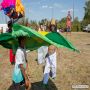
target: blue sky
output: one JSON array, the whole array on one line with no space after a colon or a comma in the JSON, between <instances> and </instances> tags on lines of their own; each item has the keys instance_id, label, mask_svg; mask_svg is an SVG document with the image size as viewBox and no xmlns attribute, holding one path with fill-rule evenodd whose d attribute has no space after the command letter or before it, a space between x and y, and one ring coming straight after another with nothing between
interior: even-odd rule
<instances>
[{"instance_id":1,"label":"blue sky","mask_svg":"<svg viewBox=\"0 0 90 90\"><path fill-rule=\"evenodd\" d=\"M70 10L71 11L71 15L72 15L73 9L73 0L22 0L22 2L25 8L25 14L28 19L29 17L29 20L34 20L38 21L44 18L50 19L49 20L53 17L56 19L60 19L59 20L62 18L67 16L67 12ZM74 11L75 15L74 16L79 18L79 20L82 20L84 15L84 8L83 8L85 5L85 1L87 0L74 0L74 9L75 13ZM5 22L6 19L4 18L8 18L3 14L3 11L1 11L0 14L0 21L1 23ZM0 0L1 3L2 0Z\"/></svg>"}]
</instances>

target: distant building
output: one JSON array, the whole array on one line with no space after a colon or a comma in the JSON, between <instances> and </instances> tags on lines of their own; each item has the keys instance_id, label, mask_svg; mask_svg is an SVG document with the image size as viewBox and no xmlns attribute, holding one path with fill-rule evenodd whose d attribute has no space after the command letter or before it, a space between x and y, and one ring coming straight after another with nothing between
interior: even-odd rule
<instances>
[{"instance_id":1,"label":"distant building","mask_svg":"<svg viewBox=\"0 0 90 90\"><path fill-rule=\"evenodd\" d=\"M7 24L0 24L0 32L5 33L8 27L7 28Z\"/></svg>"}]
</instances>

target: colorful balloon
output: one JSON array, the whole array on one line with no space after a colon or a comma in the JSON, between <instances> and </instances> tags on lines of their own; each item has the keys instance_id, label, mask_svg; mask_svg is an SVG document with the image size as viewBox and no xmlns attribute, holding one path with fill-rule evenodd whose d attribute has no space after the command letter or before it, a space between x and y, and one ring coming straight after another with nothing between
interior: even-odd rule
<instances>
[{"instance_id":1,"label":"colorful balloon","mask_svg":"<svg viewBox=\"0 0 90 90\"><path fill-rule=\"evenodd\" d=\"M6 15L10 18L11 18L15 19L20 18L24 16L24 7L21 2L21 0L3 0L0 5L1 6L0 10L3 10L5 15Z\"/></svg>"}]
</instances>

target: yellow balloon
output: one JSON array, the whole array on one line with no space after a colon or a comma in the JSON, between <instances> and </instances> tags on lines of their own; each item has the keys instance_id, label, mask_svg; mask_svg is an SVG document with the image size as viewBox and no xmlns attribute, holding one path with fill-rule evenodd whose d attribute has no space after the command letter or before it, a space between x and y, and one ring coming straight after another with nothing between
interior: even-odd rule
<instances>
[{"instance_id":1,"label":"yellow balloon","mask_svg":"<svg viewBox=\"0 0 90 90\"><path fill-rule=\"evenodd\" d=\"M24 7L21 2L21 0L16 0L16 12L21 13L23 16L24 14Z\"/></svg>"}]
</instances>

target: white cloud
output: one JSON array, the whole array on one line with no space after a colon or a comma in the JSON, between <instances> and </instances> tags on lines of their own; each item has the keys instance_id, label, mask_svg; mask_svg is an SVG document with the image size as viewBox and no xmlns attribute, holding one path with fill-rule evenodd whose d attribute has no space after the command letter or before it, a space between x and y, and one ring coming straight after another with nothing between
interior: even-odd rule
<instances>
[{"instance_id":1,"label":"white cloud","mask_svg":"<svg viewBox=\"0 0 90 90\"><path fill-rule=\"evenodd\" d=\"M72 8L67 11L73 12L73 9Z\"/></svg>"},{"instance_id":2,"label":"white cloud","mask_svg":"<svg viewBox=\"0 0 90 90\"><path fill-rule=\"evenodd\" d=\"M47 8L50 9L54 8L54 7L46 5L43 5L42 7L43 9Z\"/></svg>"},{"instance_id":3,"label":"white cloud","mask_svg":"<svg viewBox=\"0 0 90 90\"><path fill-rule=\"evenodd\" d=\"M48 9L57 8L62 8L62 5L58 4L59 3L55 3L51 5L42 5L42 8L50 8Z\"/></svg>"},{"instance_id":4,"label":"white cloud","mask_svg":"<svg viewBox=\"0 0 90 90\"><path fill-rule=\"evenodd\" d=\"M47 5L43 5L42 8L48 8L48 6Z\"/></svg>"},{"instance_id":5,"label":"white cloud","mask_svg":"<svg viewBox=\"0 0 90 90\"><path fill-rule=\"evenodd\" d=\"M54 3L53 6L57 8L62 8L62 5L59 3Z\"/></svg>"},{"instance_id":6,"label":"white cloud","mask_svg":"<svg viewBox=\"0 0 90 90\"><path fill-rule=\"evenodd\" d=\"M51 9L54 7L50 6L48 7Z\"/></svg>"},{"instance_id":7,"label":"white cloud","mask_svg":"<svg viewBox=\"0 0 90 90\"><path fill-rule=\"evenodd\" d=\"M67 13L68 11L73 12L73 11L72 7L71 9L64 9L60 11L63 13Z\"/></svg>"},{"instance_id":8,"label":"white cloud","mask_svg":"<svg viewBox=\"0 0 90 90\"><path fill-rule=\"evenodd\" d=\"M61 10L62 13L66 13L68 11L66 10Z\"/></svg>"}]
</instances>

